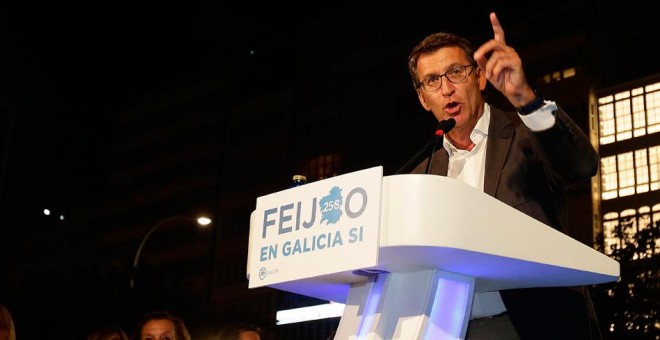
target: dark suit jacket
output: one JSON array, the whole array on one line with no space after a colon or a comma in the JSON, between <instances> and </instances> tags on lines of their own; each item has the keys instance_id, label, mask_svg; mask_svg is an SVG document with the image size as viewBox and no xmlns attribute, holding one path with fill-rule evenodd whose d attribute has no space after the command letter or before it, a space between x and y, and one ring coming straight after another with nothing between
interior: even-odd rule
<instances>
[{"instance_id":1,"label":"dark suit jacket","mask_svg":"<svg viewBox=\"0 0 660 340\"><path fill-rule=\"evenodd\" d=\"M590 178L596 174L599 158L588 138L566 113L559 109L555 112L556 122L552 128L541 132L533 132L525 127L516 112L505 112L491 106L485 165L484 192L524 213L562 232L566 231L562 221L564 202L563 188ZM553 287L506 290L500 292L514 327L523 339L600 339L595 316L586 287ZM448 167L448 155L445 149L438 145L439 150L434 153L431 165L430 174L447 176ZM425 173L427 160L415 167L414 173Z\"/></svg>"}]
</instances>

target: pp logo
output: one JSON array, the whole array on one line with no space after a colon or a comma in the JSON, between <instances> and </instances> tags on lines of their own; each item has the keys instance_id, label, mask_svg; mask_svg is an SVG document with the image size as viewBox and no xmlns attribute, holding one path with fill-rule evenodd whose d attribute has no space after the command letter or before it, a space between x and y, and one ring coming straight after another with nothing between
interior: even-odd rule
<instances>
[{"instance_id":1,"label":"pp logo","mask_svg":"<svg viewBox=\"0 0 660 340\"><path fill-rule=\"evenodd\" d=\"M266 275L267 275L267 271L265 267L262 267L259 271L259 277L261 280L265 279Z\"/></svg>"},{"instance_id":2,"label":"pp logo","mask_svg":"<svg viewBox=\"0 0 660 340\"><path fill-rule=\"evenodd\" d=\"M322 216L320 223L326 222L326 224L336 224L339 220L342 214L341 207L343 204L342 189L336 186L334 186L330 191L328 195L324 196L320 201L320 209Z\"/></svg>"}]
</instances>

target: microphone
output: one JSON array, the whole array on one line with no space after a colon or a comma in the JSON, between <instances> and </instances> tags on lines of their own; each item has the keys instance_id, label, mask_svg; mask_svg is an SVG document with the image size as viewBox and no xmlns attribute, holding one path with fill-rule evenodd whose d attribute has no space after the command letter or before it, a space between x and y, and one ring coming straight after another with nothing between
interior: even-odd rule
<instances>
[{"instance_id":1,"label":"microphone","mask_svg":"<svg viewBox=\"0 0 660 340\"><path fill-rule=\"evenodd\" d=\"M451 118L449 118L449 119L441 121L438 125L438 126L435 133L436 136L441 136L451 131L456 124L455 119Z\"/></svg>"},{"instance_id":2,"label":"microphone","mask_svg":"<svg viewBox=\"0 0 660 340\"><path fill-rule=\"evenodd\" d=\"M435 134L435 140L432 148L429 154L426 167L425 174L429 174L431 166L432 159L437 143L442 141L444 134L448 133L456 124L455 119L451 118L441 121L438 125Z\"/></svg>"},{"instance_id":3,"label":"microphone","mask_svg":"<svg viewBox=\"0 0 660 340\"><path fill-rule=\"evenodd\" d=\"M403 166L398 170L395 174L407 173L413 170L416 165L422 161L429 149L432 149L429 157L429 161L427 165L426 173L428 174L430 170L430 162L433 154L435 150L435 147L438 141L442 140L444 134L448 133L454 127L456 123L453 118L449 118L440 122L437 127L433 138L416 154Z\"/></svg>"}]
</instances>

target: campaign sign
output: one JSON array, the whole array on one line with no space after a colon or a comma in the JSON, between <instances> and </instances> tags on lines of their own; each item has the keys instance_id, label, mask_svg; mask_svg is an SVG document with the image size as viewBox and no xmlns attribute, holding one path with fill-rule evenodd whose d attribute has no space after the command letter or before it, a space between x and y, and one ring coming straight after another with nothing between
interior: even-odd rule
<instances>
[{"instance_id":1,"label":"campaign sign","mask_svg":"<svg viewBox=\"0 0 660 340\"><path fill-rule=\"evenodd\" d=\"M257 198L256 210L252 213L248 257L249 288L253 288L317 276L370 267L377 265L382 176L384 170L379 166L334 177L292 188Z\"/></svg>"}]
</instances>

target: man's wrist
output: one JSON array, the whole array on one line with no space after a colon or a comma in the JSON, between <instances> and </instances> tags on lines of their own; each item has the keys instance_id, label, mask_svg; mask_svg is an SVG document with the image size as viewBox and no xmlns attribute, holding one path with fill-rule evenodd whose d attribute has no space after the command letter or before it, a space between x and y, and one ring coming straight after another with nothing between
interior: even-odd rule
<instances>
[{"instance_id":1,"label":"man's wrist","mask_svg":"<svg viewBox=\"0 0 660 340\"><path fill-rule=\"evenodd\" d=\"M515 108L520 115L527 115L536 111L540 108L545 104L544 98L542 96L537 90L534 91L535 95L534 99L528 103L520 107Z\"/></svg>"}]
</instances>

